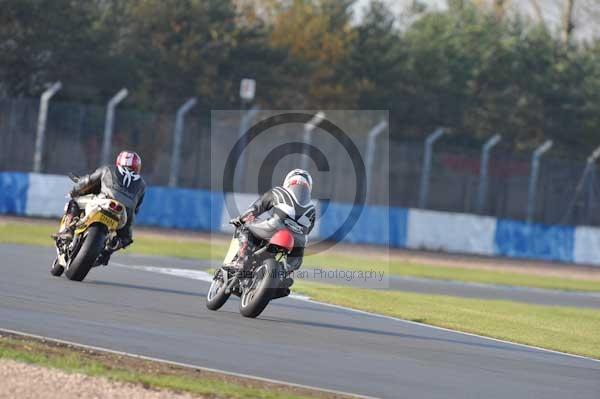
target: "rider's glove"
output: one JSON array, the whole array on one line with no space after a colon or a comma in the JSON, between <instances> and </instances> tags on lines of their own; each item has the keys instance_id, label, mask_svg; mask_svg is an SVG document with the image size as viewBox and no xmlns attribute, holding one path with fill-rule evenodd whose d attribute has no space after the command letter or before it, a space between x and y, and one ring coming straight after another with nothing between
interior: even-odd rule
<instances>
[{"instance_id":1,"label":"rider's glove","mask_svg":"<svg viewBox=\"0 0 600 399\"><path fill-rule=\"evenodd\" d=\"M242 217L242 220L244 224L252 223L256 218L253 213L249 213Z\"/></svg>"},{"instance_id":2,"label":"rider's glove","mask_svg":"<svg viewBox=\"0 0 600 399\"><path fill-rule=\"evenodd\" d=\"M236 227L240 227L244 224L253 222L256 218L253 214L249 213L249 214L239 216L236 218L230 220L229 223L235 226Z\"/></svg>"},{"instance_id":3,"label":"rider's glove","mask_svg":"<svg viewBox=\"0 0 600 399\"><path fill-rule=\"evenodd\" d=\"M237 217L230 220L229 223L230 224L236 227L241 227L243 225L243 221L242 220L240 217Z\"/></svg>"}]
</instances>

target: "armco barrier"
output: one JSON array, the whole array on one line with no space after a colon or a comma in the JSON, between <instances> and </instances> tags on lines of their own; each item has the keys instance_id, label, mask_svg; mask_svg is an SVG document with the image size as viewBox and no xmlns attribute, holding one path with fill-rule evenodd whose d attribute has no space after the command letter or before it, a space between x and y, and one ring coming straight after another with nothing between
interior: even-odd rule
<instances>
[{"instance_id":1,"label":"armco barrier","mask_svg":"<svg viewBox=\"0 0 600 399\"><path fill-rule=\"evenodd\" d=\"M347 242L477 254L591 264L600 265L600 229L588 227L549 226L470 215L410 209L365 206L353 229L345 237L335 237ZM163 227L226 232L226 223L229 217L224 206L225 195L204 190L176 189L161 187L149 187L143 204L136 224ZM5 214L57 217L62 214L65 198L71 184L65 176L5 172L0 174L0 213ZM349 215L353 205L338 203L321 203L318 212L319 225L313 239L323 239L331 236ZM245 194L236 194L241 208L256 196Z\"/></svg>"},{"instance_id":2,"label":"armco barrier","mask_svg":"<svg viewBox=\"0 0 600 399\"><path fill-rule=\"evenodd\" d=\"M389 224L390 246L398 248L403 248L407 246L408 222L408 216L409 212L407 209L401 208L392 207L389 211Z\"/></svg>"},{"instance_id":3,"label":"armco barrier","mask_svg":"<svg viewBox=\"0 0 600 399\"><path fill-rule=\"evenodd\" d=\"M406 219L405 214L400 210L394 212L394 216L398 219L393 221L390 218L390 208L379 206L364 206L360 215L357 219L352 219L351 213L353 206L352 204L337 203L330 203L319 216L320 220L320 238L323 239L329 238L346 242L355 243L383 245L391 245L390 234L390 223L398 222L401 226L395 226L396 231L400 234L393 241L403 246L404 242L399 241L404 234L399 230L406 226ZM342 236L344 232L341 228L346 221L355 224L348 233Z\"/></svg>"},{"instance_id":4,"label":"armco barrier","mask_svg":"<svg viewBox=\"0 0 600 399\"><path fill-rule=\"evenodd\" d=\"M538 224L529 224L522 222L500 219L497 224L495 236L495 255L519 258L524 258L568 262L574 261L574 246L575 236L573 227L555 226L549 226Z\"/></svg>"},{"instance_id":5,"label":"armco barrier","mask_svg":"<svg viewBox=\"0 0 600 399\"><path fill-rule=\"evenodd\" d=\"M147 189L144 201L136 220L136 224L171 228L190 229L208 231L218 231L220 227L223 202L223 194L203 190L177 189L162 187L151 187Z\"/></svg>"},{"instance_id":6,"label":"armco barrier","mask_svg":"<svg viewBox=\"0 0 600 399\"><path fill-rule=\"evenodd\" d=\"M600 228L588 227L584 226L580 226L575 229L574 259L574 262L584 264L600 264Z\"/></svg>"},{"instance_id":7,"label":"armco barrier","mask_svg":"<svg viewBox=\"0 0 600 399\"><path fill-rule=\"evenodd\" d=\"M27 205L27 196L29 184L29 178L28 174L15 172L16 173L6 172L4 173L0 173L0 214L24 215Z\"/></svg>"},{"instance_id":8,"label":"armco barrier","mask_svg":"<svg viewBox=\"0 0 600 399\"><path fill-rule=\"evenodd\" d=\"M27 194L27 205L25 213L27 216L48 217L58 217L63 214L65 204L68 200L65 195L70 191L73 184L68 177L60 175L48 175L32 173L29 176L29 188Z\"/></svg>"},{"instance_id":9,"label":"armco barrier","mask_svg":"<svg viewBox=\"0 0 600 399\"><path fill-rule=\"evenodd\" d=\"M422 249L488 255L494 255L494 233L496 229L496 219L489 217L483 217L474 215L447 213L434 211L410 209L408 216L408 226L407 247L414 249Z\"/></svg>"}]
</instances>

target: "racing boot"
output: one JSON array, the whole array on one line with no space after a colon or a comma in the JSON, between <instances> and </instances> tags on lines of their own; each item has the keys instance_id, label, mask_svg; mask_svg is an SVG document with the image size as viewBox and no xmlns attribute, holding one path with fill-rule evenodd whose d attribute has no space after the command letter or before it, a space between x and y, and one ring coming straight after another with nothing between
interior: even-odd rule
<instances>
[{"instance_id":1,"label":"racing boot","mask_svg":"<svg viewBox=\"0 0 600 399\"><path fill-rule=\"evenodd\" d=\"M71 214L65 215L64 228L57 233L50 235L55 240L72 240L74 236L75 226L75 217Z\"/></svg>"},{"instance_id":2,"label":"racing boot","mask_svg":"<svg viewBox=\"0 0 600 399\"><path fill-rule=\"evenodd\" d=\"M109 250L106 249L102 251L102 252L98 258L94 267L104 265L102 266L107 266L110 260L111 256L113 252Z\"/></svg>"},{"instance_id":3,"label":"racing boot","mask_svg":"<svg viewBox=\"0 0 600 399\"><path fill-rule=\"evenodd\" d=\"M281 287L276 289L271 299L276 299L289 296L291 292L289 288Z\"/></svg>"},{"instance_id":4,"label":"racing boot","mask_svg":"<svg viewBox=\"0 0 600 399\"><path fill-rule=\"evenodd\" d=\"M289 296L291 292L290 288L293 284L294 280L290 277L286 277L283 281L280 287L276 289L271 299L276 299Z\"/></svg>"},{"instance_id":5,"label":"racing boot","mask_svg":"<svg viewBox=\"0 0 600 399\"><path fill-rule=\"evenodd\" d=\"M290 288L293 285L294 281L291 277L286 277L283 281L282 286L286 288Z\"/></svg>"},{"instance_id":6,"label":"racing boot","mask_svg":"<svg viewBox=\"0 0 600 399\"><path fill-rule=\"evenodd\" d=\"M106 245L104 249L99 256L94 267L99 266L107 266L113 253L128 246L133 242L132 238L128 236L122 237L116 236Z\"/></svg>"},{"instance_id":7,"label":"racing boot","mask_svg":"<svg viewBox=\"0 0 600 399\"><path fill-rule=\"evenodd\" d=\"M52 235L51 237L56 240L60 239L65 240L72 240L74 235L75 227L77 219L80 214L80 209L77 203L74 199L71 199L67 205L65 213L64 228L57 233Z\"/></svg>"},{"instance_id":8,"label":"racing boot","mask_svg":"<svg viewBox=\"0 0 600 399\"><path fill-rule=\"evenodd\" d=\"M249 273L248 270L249 269L250 257L254 249L254 247L246 234L239 234L240 247L237 256L235 260L231 266L236 270L236 276L241 279L241 278L250 277L245 273Z\"/></svg>"}]
</instances>

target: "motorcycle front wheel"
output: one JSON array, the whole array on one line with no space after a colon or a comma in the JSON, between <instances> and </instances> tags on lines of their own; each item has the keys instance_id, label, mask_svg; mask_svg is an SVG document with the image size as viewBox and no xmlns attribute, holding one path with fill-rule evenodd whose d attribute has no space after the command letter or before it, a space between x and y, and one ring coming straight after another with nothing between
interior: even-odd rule
<instances>
[{"instance_id":1,"label":"motorcycle front wheel","mask_svg":"<svg viewBox=\"0 0 600 399\"><path fill-rule=\"evenodd\" d=\"M279 264L274 258L267 258L264 263L255 269L252 284L250 288L244 290L241 297L239 311L244 317L255 318L263 312L271 299L275 290L278 286L278 278Z\"/></svg>"},{"instance_id":2,"label":"motorcycle front wheel","mask_svg":"<svg viewBox=\"0 0 600 399\"><path fill-rule=\"evenodd\" d=\"M94 265L98 257L105 246L106 237L108 233L106 226L99 224L94 224L89 227L87 234L84 238L79 250L70 264L65 273L68 279L75 281L81 281L86 277L90 270Z\"/></svg>"},{"instance_id":3,"label":"motorcycle front wheel","mask_svg":"<svg viewBox=\"0 0 600 399\"><path fill-rule=\"evenodd\" d=\"M59 277L63 274L64 270L65 270L63 266L58 263L58 258L55 258L50 271L51 275L56 276L54 277Z\"/></svg>"},{"instance_id":4,"label":"motorcycle front wheel","mask_svg":"<svg viewBox=\"0 0 600 399\"><path fill-rule=\"evenodd\" d=\"M230 296L231 295L226 293L226 285L223 278L223 270L219 268L215 273L206 297L206 307L210 310L215 311L219 309L226 303Z\"/></svg>"}]
</instances>

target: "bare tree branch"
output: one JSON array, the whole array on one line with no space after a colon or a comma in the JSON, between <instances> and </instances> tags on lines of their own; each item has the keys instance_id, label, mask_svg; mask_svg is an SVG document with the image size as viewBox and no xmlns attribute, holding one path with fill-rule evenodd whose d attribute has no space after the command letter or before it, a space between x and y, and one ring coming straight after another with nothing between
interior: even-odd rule
<instances>
[{"instance_id":1,"label":"bare tree branch","mask_svg":"<svg viewBox=\"0 0 600 399\"><path fill-rule=\"evenodd\" d=\"M530 2L533 7L538 20L540 23L545 25L545 22L542 10L538 0L530 0Z\"/></svg>"},{"instance_id":2,"label":"bare tree branch","mask_svg":"<svg viewBox=\"0 0 600 399\"><path fill-rule=\"evenodd\" d=\"M575 0L566 0L563 15L562 33L561 37L563 45L566 45L570 42L571 34L574 28L573 16L573 12Z\"/></svg>"}]
</instances>

